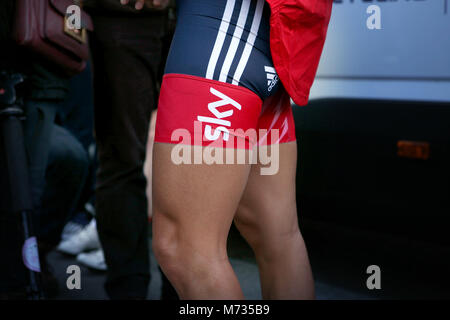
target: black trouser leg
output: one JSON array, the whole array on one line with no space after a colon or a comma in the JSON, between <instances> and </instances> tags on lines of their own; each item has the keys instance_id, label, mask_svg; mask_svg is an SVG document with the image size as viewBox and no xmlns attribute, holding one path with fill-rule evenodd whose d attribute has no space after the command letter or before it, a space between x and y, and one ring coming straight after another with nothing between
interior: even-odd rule
<instances>
[{"instance_id":1,"label":"black trouser leg","mask_svg":"<svg viewBox=\"0 0 450 320\"><path fill-rule=\"evenodd\" d=\"M156 106L157 95L156 84L156 72L160 61L161 39L164 24L156 18L111 18L94 16L95 32L91 38L94 72L95 132L98 151L99 165L97 174L96 201L97 225L108 268L105 287L111 299L146 298L150 277L146 188L146 179L143 173L148 129L151 112Z\"/></svg>"}]
</instances>

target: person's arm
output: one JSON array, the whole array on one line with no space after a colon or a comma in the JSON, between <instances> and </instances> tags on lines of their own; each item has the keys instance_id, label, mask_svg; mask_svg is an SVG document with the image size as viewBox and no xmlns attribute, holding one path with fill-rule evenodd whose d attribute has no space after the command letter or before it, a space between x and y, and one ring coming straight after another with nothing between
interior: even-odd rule
<instances>
[{"instance_id":1,"label":"person's arm","mask_svg":"<svg viewBox=\"0 0 450 320\"><path fill-rule=\"evenodd\" d=\"M166 8L169 4L170 0L136 0L135 7L136 10L140 10L144 8L144 6L155 9L157 9L161 10ZM131 1L129 0L120 0L120 1L122 5L126 5Z\"/></svg>"}]
</instances>

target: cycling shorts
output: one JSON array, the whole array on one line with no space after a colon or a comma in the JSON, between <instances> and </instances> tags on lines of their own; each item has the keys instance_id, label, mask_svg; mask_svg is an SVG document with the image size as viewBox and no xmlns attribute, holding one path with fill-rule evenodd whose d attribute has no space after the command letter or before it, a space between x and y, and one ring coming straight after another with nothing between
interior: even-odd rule
<instances>
[{"instance_id":1,"label":"cycling shorts","mask_svg":"<svg viewBox=\"0 0 450 320\"><path fill-rule=\"evenodd\" d=\"M264 0L178 0L178 22L166 65L159 101L155 138L155 142L250 149L257 145L266 145L295 141L295 129L290 99L276 73L270 51L270 9Z\"/></svg>"}]
</instances>

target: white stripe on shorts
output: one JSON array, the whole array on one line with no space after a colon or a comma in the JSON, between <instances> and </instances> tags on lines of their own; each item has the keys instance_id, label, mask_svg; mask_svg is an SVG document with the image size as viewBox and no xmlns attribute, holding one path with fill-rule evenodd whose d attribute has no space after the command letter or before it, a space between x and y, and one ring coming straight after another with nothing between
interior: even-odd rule
<instances>
[{"instance_id":1,"label":"white stripe on shorts","mask_svg":"<svg viewBox=\"0 0 450 320\"><path fill-rule=\"evenodd\" d=\"M229 26L234 9L235 5L235 0L227 0L223 16L212 52L210 58L207 69L206 76L207 79L213 79L214 73L225 39Z\"/></svg>"},{"instance_id":2,"label":"white stripe on shorts","mask_svg":"<svg viewBox=\"0 0 450 320\"><path fill-rule=\"evenodd\" d=\"M258 0L250 32L248 36L246 44L241 58L233 78L232 84L239 85L242 75L246 67L254 45L259 29L262 17L265 0Z\"/></svg>"},{"instance_id":3,"label":"white stripe on shorts","mask_svg":"<svg viewBox=\"0 0 450 320\"><path fill-rule=\"evenodd\" d=\"M244 29L248 16L251 0L243 0L237 24L234 32L233 37L221 70L219 81L226 82L228 77L229 71L236 54Z\"/></svg>"}]
</instances>

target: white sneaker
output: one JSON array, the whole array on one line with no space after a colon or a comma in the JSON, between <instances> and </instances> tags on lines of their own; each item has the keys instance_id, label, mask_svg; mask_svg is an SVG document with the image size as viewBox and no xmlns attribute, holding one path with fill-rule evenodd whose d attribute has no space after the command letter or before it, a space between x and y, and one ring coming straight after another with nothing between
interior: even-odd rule
<instances>
[{"instance_id":1,"label":"white sneaker","mask_svg":"<svg viewBox=\"0 0 450 320\"><path fill-rule=\"evenodd\" d=\"M96 222L94 218L86 227L76 234L71 237L67 240L63 241L58 245L57 250L64 253L73 255L77 255L82 252L88 250L98 249L101 247L96 227Z\"/></svg>"},{"instance_id":2,"label":"white sneaker","mask_svg":"<svg viewBox=\"0 0 450 320\"><path fill-rule=\"evenodd\" d=\"M69 221L65 226L62 232L61 237L61 242L67 240L73 236L74 235L80 232L84 227L83 225L75 222Z\"/></svg>"},{"instance_id":3,"label":"white sneaker","mask_svg":"<svg viewBox=\"0 0 450 320\"><path fill-rule=\"evenodd\" d=\"M82 264L90 268L102 271L106 271L107 270L107 266L104 258L103 249L99 249L88 253L81 253L77 255L76 260Z\"/></svg>"}]
</instances>

